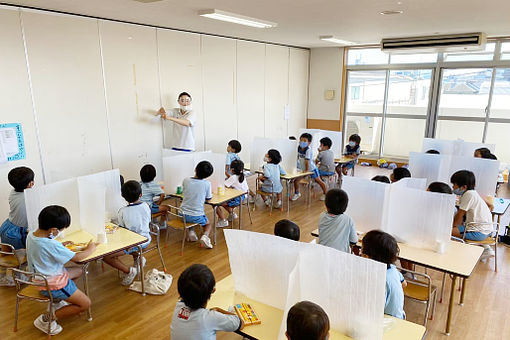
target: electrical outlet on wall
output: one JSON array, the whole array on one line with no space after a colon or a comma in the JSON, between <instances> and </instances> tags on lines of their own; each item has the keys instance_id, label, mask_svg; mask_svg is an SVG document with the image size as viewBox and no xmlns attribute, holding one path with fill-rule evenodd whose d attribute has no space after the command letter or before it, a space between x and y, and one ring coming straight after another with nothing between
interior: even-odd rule
<instances>
[{"instance_id":1,"label":"electrical outlet on wall","mask_svg":"<svg viewBox=\"0 0 510 340\"><path fill-rule=\"evenodd\" d=\"M325 90L324 93L324 99L327 100L334 100L335 98L335 90Z\"/></svg>"}]
</instances>

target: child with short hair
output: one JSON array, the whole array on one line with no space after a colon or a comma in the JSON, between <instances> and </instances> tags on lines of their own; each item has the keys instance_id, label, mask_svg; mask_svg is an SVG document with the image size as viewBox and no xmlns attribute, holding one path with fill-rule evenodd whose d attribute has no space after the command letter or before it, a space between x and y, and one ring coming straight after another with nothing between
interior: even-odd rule
<instances>
[{"instance_id":1,"label":"child with short hair","mask_svg":"<svg viewBox=\"0 0 510 340\"><path fill-rule=\"evenodd\" d=\"M379 230L371 230L362 238L362 247L361 252L363 256L387 265L386 280L386 296L384 313L401 319L405 319L404 304L404 294L403 290L407 285L407 283L402 275L397 269L394 264L396 262L399 252L399 248L397 242L394 237L389 234Z\"/></svg>"},{"instance_id":2,"label":"child with short hair","mask_svg":"<svg viewBox=\"0 0 510 340\"><path fill-rule=\"evenodd\" d=\"M313 172L310 176L315 182L319 184L324 194L320 197L320 200L324 200L327 189L326 185L321 179L317 168L313 160L313 151L310 146L312 139L312 135L308 133L304 133L300 135L300 140L298 148L298 167L300 171L305 172ZM295 201L301 197L299 190L299 181L295 180L294 183L294 194L291 201Z\"/></svg>"},{"instance_id":3,"label":"child with short hair","mask_svg":"<svg viewBox=\"0 0 510 340\"><path fill-rule=\"evenodd\" d=\"M282 219L277 222L274 227L274 235L296 241L299 241L300 237L300 229L298 225L292 221L291 221L287 219Z\"/></svg>"},{"instance_id":4,"label":"child with short hair","mask_svg":"<svg viewBox=\"0 0 510 340\"><path fill-rule=\"evenodd\" d=\"M451 188L448 184L441 182L433 182L428 186L427 191L434 192L438 193L451 194L453 193Z\"/></svg>"},{"instance_id":5,"label":"child with short hair","mask_svg":"<svg viewBox=\"0 0 510 340\"><path fill-rule=\"evenodd\" d=\"M68 211L62 206L52 205L44 208L38 216L38 229L28 234L27 239L27 258L29 271L41 274L46 276L54 300L63 300L58 303L54 303L51 309L54 316L50 326L49 335L56 335L62 331L62 327L58 324L56 320L76 315L88 309L91 303L89 298L83 292L78 289L73 280L81 277L82 271L80 267L73 267L65 268L64 265L69 262L80 262L92 254L96 248L96 244L91 241L83 251L76 253L66 248L64 243L55 240L63 230L70 226L71 217ZM34 321L34 325L44 333L48 333L48 325L50 317L49 313L42 314ZM49 296L48 290L41 290L42 295Z\"/></svg>"},{"instance_id":6,"label":"child with short hair","mask_svg":"<svg viewBox=\"0 0 510 340\"><path fill-rule=\"evenodd\" d=\"M361 153L361 149L360 145L361 141L361 137L357 134L353 134L349 136L348 144L345 146L344 155L348 157L354 159L347 163L336 166L336 170L339 176L347 175L348 170L353 169L358 158Z\"/></svg>"},{"instance_id":7,"label":"child with short hair","mask_svg":"<svg viewBox=\"0 0 510 340\"><path fill-rule=\"evenodd\" d=\"M281 156L278 150L270 149L265 156L264 160L266 163L263 167L263 174L259 175L259 180L264 181L260 188L260 192L267 193L267 195L262 194L265 203L268 207L272 204L271 197L271 191L277 194L277 201L274 207L276 208L280 208L282 203L282 194L283 187L281 183L280 175L285 175L286 173L279 163L281 162Z\"/></svg>"},{"instance_id":8,"label":"child with short hair","mask_svg":"<svg viewBox=\"0 0 510 340\"><path fill-rule=\"evenodd\" d=\"M142 249L147 247L151 241L150 230L151 214L149 205L141 201L142 193L141 185L136 181L131 180L124 183L121 189L122 196L128 203L128 205L119 209L118 216L118 221L119 225L129 230L147 238L147 241L141 245ZM139 267L140 253L139 255L136 247L123 251L119 251L104 257L102 261L117 269L123 273L121 284L126 286L131 284L138 273ZM127 254L132 255L134 262L132 267L126 266L119 258ZM142 266L145 266L145 258L141 256Z\"/></svg>"},{"instance_id":9,"label":"child with short hair","mask_svg":"<svg viewBox=\"0 0 510 340\"><path fill-rule=\"evenodd\" d=\"M329 336L330 324L328 316L320 306L310 301L302 301L295 304L289 311L287 317L287 325L286 336L288 340L327 340Z\"/></svg>"},{"instance_id":10,"label":"child with short hair","mask_svg":"<svg viewBox=\"0 0 510 340\"><path fill-rule=\"evenodd\" d=\"M329 137L325 137L320 140L320 145L318 150L319 152L316 162L319 167L318 168L320 176L330 176L334 175L335 167L335 163L334 154L332 150L330 150L332 143L331 139Z\"/></svg>"},{"instance_id":11,"label":"child with short hair","mask_svg":"<svg viewBox=\"0 0 510 340\"><path fill-rule=\"evenodd\" d=\"M236 314L218 308L206 309L208 301L215 290L215 279L213 274L209 268L202 264L193 264L183 271L179 277L177 286L180 298L175 307L170 328L171 332L171 339L176 340L207 340L216 339L217 331L234 332L242 329L243 324Z\"/></svg>"},{"instance_id":12,"label":"child with short hair","mask_svg":"<svg viewBox=\"0 0 510 340\"><path fill-rule=\"evenodd\" d=\"M377 175L375 176L370 180L375 181L386 183L389 184L391 183L390 180L387 176L381 175Z\"/></svg>"},{"instance_id":13,"label":"child with short hair","mask_svg":"<svg viewBox=\"0 0 510 340\"><path fill-rule=\"evenodd\" d=\"M430 149L425 152L428 154L440 154L440 152L434 149Z\"/></svg>"},{"instance_id":14,"label":"child with short hair","mask_svg":"<svg viewBox=\"0 0 510 340\"><path fill-rule=\"evenodd\" d=\"M212 249L213 246L209 237L211 226L205 214L204 203L212 198L212 192L211 183L205 179L212 175L214 170L212 164L207 161L200 161L195 168L195 176L183 179L183 197L181 205L181 210L187 223L196 223L202 226L204 232L200 239L200 243L207 249ZM192 242L196 242L198 238L193 228L188 228L188 241Z\"/></svg>"},{"instance_id":15,"label":"child with short hair","mask_svg":"<svg viewBox=\"0 0 510 340\"><path fill-rule=\"evenodd\" d=\"M168 206L162 205L161 204L164 200L165 196L164 192L159 184L154 181L154 179L156 176L156 170L154 166L150 164L147 164L142 167L140 171L142 195L140 201L148 204L150 208L152 214L160 212L166 213L168 210ZM154 201L154 197L159 196L158 202L156 204Z\"/></svg>"},{"instance_id":16,"label":"child with short hair","mask_svg":"<svg viewBox=\"0 0 510 340\"><path fill-rule=\"evenodd\" d=\"M231 163L230 167L232 175L225 181L225 186L231 188L248 193L249 189L248 184L244 174L244 163L240 160L235 160ZM240 205L244 201L246 194L228 201L217 208L217 213L219 220L217 223L217 227L224 227L228 226L228 220L224 218L223 209L225 209L229 214L228 219L231 221L238 218L234 211L234 208Z\"/></svg>"},{"instance_id":17,"label":"child with short hair","mask_svg":"<svg viewBox=\"0 0 510 340\"><path fill-rule=\"evenodd\" d=\"M351 252L351 245L355 245L358 241L357 235L352 218L344 213L348 204L348 196L346 192L340 189L331 189L326 193L325 205L328 211L321 213L319 220L319 244L337 249L337 250L349 253Z\"/></svg>"},{"instance_id":18,"label":"child with short hair","mask_svg":"<svg viewBox=\"0 0 510 340\"><path fill-rule=\"evenodd\" d=\"M396 167L398 168L393 169L393 171L391 175L390 174L390 179L392 183L396 182L402 179L403 178L411 177L411 175L410 171L406 168L400 167Z\"/></svg>"},{"instance_id":19,"label":"child with short hair","mask_svg":"<svg viewBox=\"0 0 510 340\"><path fill-rule=\"evenodd\" d=\"M238 153L241 152L242 147L241 146L240 142L237 140L232 140L228 142L227 149L226 161L225 170L225 175L228 179L231 175L231 163L236 160L240 160Z\"/></svg>"}]
</instances>

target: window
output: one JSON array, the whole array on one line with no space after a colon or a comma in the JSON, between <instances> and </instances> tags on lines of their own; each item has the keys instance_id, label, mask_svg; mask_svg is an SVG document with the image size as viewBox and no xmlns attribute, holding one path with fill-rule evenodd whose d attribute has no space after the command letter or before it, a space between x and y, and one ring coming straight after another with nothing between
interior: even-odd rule
<instances>
[{"instance_id":1,"label":"window","mask_svg":"<svg viewBox=\"0 0 510 340\"><path fill-rule=\"evenodd\" d=\"M398 114L419 115L426 116L428 107L429 96L429 92L431 81L432 70L396 70L390 72L387 106L387 113L392 114Z\"/></svg>"},{"instance_id":2,"label":"window","mask_svg":"<svg viewBox=\"0 0 510 340\"><path fill-rule=\"evenodd\" d=\"M368 65L387 64L389 55L383 52L378 48L371 48L367 49L348 49L348 57L347 59L348 65Z\"/></svg>"},{"instance_id":3,"label":"window","mask_svg":"<svg viewBox=\"0 0 510 340\"><path fill-rule=\"evenodd\" d=\"M348 112L371 113L382 113L384 101L385 81L386 71L354 71L348 73L348 93L347 110Z\"/></svg>"},{"instance_id":4,"label":"window","mask_svg":"<svg viewBox=\"0 0 510 340\"><path fill-rule=\"evenodd\" d=\"M364 154L364 155L375 156L379 155L379 149L382 125L382 117L358 116L348 116L346 120L344 139L347 141L350 135L355 134L360 135L361 139L360 147Z\"/></svg>"},{"instance_id":5,"label":"window","mask_svg":"<svg viewBox=\"0 0 510 340\"><path fill-rule=\"evenodd\" d=\"M490 110L490 118L501 118L510 119L510 68L506 68L504 69L497 69L496 74L492 98ZM509 131L508 131L510 136L510 129Z\"/></svg>"},{"instance_id":6,"label":"window","mask_svg":"<svg viewBox=\"0 0 510 340\"><path fill-rule=\"evenodd\" d=\"M405 158L409 156L409 152L420 152L422 147L423 139L425 135L426 119L415 119L393 118L386 118L385 120L384 133L383 156L391 158Z\"/></svg>"},{"instance_id":7,"label":"window","mask_svg":"<svg viewBox=\"0 0 510 340\"><path fill-rule=\"evenodd\" d=\"M482 61L493 60L495 47L496 43L487 43L484 50L479 51L459 52L449 52L444 54L444 60L448 62L452 61Z\"/></svg>"},{"instance_id":8,"label":"window","mask_svg":"<svg viewBox=\"0 0 510 340\"><path fill-rule=\"evenodd\" d=\"M423 63L436 63L438 54L436 53L424 53L422 54L392 54L390 57L390 63L393 64L402 64Z\"/></svg>"},{"instance_id":9,"label":"window","mask_svg":"<svg viewBox=\"0 0 510 340\"><path fill-rule=\"evenodd\" d=\"M351 90L351 100L359 100L360 98L360 86L353 86Z\"/></svg>"},{"instance_id":10,"label":"window","mask_svg":"<svg viewBox=\"0 0 510 340\"><path fill-rule=\"evenodd\" d=\"M501 46L501 50L502 54L500 59L503 60L510 60L510 42L503 42Z\"/></svg>"}]
</instances>

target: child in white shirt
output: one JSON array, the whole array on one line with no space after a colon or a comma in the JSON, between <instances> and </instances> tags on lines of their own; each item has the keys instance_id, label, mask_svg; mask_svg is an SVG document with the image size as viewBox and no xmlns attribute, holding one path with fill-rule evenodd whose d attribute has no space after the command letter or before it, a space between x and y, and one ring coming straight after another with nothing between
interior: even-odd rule
<instances>
[{"instance_id":1,"label":"child in white shirt","mask_svg":"<svg viewBox=\"0 0 510 340\"><path fill-rule=\"evenodd\" d=\"M193 264L181 273L178 280L178 290L181 300L177 302L172 318L171 326L170 327L172 340L215 340L217 331L232 332L242 329L243 324L239 318L233 313L218 308L206 309L208 301L215 290L215 279L213 274L207 266L200 264Z\"/></svg>"},{"instance_id":2,"label":"child in white shirt","mask_svg":"<svg viewBox=\"0 0 510 340\"><path fill-rule=\"evenodd\" d=\"M249 188L244 173L244 163L239 160L233 160L230 166L230 169L232 174L225 182L225 186L244 192L248 192ZM240 205L244 200L246 195L244 195L239 197L232 199L220 206L217 210L217 214L219 218L217 225L217 227L224 227L228 226L228 220L224 218L224 216L221 206L229 213L229 220L232 221L237 218L237 216L234 211L234 208Z\"/></svg>"}]
</instances>

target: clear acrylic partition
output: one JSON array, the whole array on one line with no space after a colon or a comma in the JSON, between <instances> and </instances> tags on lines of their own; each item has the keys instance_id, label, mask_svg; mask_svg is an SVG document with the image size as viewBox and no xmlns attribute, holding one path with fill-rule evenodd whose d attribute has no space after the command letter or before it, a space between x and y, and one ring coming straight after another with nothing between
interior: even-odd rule
<instances>
[{"instance_id":1,"label":"clear acrylic partition","mask_svg":"<svg viewBox=\"0 0 510 340\"><path fill-rule=\"evenodd\" d=\"M426 153L425 152L429 150L435 150L439 151L441 155L451 155L456 153L458 147L457 145L459 141L453 140L446 140L431 138L424 138L423 141L422 152Z\"/></svg>"},{"instance_id":2,"label":"clear acrylic partition","mask_svg":"<svg viewBox=\"0 0 510 340\"><path fill-rule=\"evenodd\" d=\"M421 190L425 190L427 186L427 179L425 178L412 178L407 177L409 178L404 178L398 181L399 182L392 183L392 186L400 186L404 187L417 189Z\"/></svg>"},{"instance_id":3,"label":"clear acrylic partition","mask_svg":"<svg viewBox=\"0 0 510 340\"><path fill-rule=\"evenodd\" d=\"M250 154L250 170L253 172L262 169L264 162L264 158L269 149L273 148L271 144L271 139L267 138L259 137L254 137L251 147Z\"/></svg>"},{"instance_id":4,"label":"clear acrylic partition","mask_svg":"<svg viewBox=\"0 0 510 340\"><path fill-rule=\"evenodd\" d=\"M494 155L495 151L495 147L496 148L495 144L488 144L480 143L466 142L462 141L464 142L459 143L459 149L457 154L455 155L469 157L474 157L474 153L476 149L484 147L484 148L488 148Z\"/></svg>"},{"instance_id":5,"label":"clear acrylic partition","mask_svg":"<svg viewBox=\"0 0 510 340\"><path fill-rule=\"evenodd\" d=\"M449 172L449 176L450 176L458 170L468 170L473 172L475 176L476 182L475 190L483 197L489 195L495 195L497 180L499 172L500 162L495 160L486 159L471 157L452 156ZM447 180L449 184L449 178Z\"/></svg>"},{"instance_id":6,"label":"clear acrylic partition","mask_svg":"<svg viewBox=\"0 0 510 340\"><path fill-rule=\"evenodd\" d=\"M194 176L194 158L192 153L187 153L181 155L163 158L163 174L165 189L168 193L175 193L178 186L182 186L184 178Z\"/></svg>"},{"instance_id":7,"label":"clear acrylic partition","mask_svg":"<svg viewBox=\"0 0 510 340\"><path fill-rule=\"evenodd\" d=\"M65 207L69 212L71 216L71 226L66 229L66 233L81 230L80 205L78 181L74 178L66 180L32 188L25 190L25 199L28 222L29 230L34 232L38 227L38 217L40 212L46 207L50 205L59 205ZM103 217L102 224L104 223L104 215Z\"/></svg>"},{"instance_id":8,"label":"clear acrylic partition","mask_svg":"<svg viewBox=\"0 0 510 340\"><path fill-rule=\"evenodd\" d=\"M368 180L370 179L348 176L343 176L342 189L348 194L349 200L348 206L346 212L354 221L356 230L365 233L371 230L383 228L385 206L390 187L390 185L385 183Z\"/></svg>"},{"instance_id":9,"label":"clear acrylic partition","mask_svg":"<svg viewBox=\"0 0 510 340\"><path fill-rule=\"evenodd\" d=\"M197 164L202 161L209 161L212 165L214 170L212 175L208 179L211 183L213 192L215 192L219 186L224 186L225 178L225 162L226 156L225 154L221 154L209 152L196 152L192 153L194 160L193 170L189 176L194 176L194 170Z\"/></svg>"},{"instance_id":10,"label":"clear acrylic partition","mask_svg":"<svg viewBox=\"0 0 510 340\"><path fill-rule=\"evenodd\" d=\"M81 229L91 234L96 239L98 234L104 232L105 223L106 205L106 190L105 186L83 182L78 179L79 192L80 222Z\"/></svg>"},{"instance_id":11,"label":"clear acrylic partition","mask_svg":"<svg viewBox=\"0 0 510 340\"><path fill-rule=\"evenodd\" d=\"M282 160L280 164L287 173L297 173L297 160L298 152L297 154L298 143L299 142L287 139L271 139L272 148L273 148L279 151L282 157Z\"/></svg>"},{"instance_id":12,"label":"clear acrylic partition","mask_svg":"<svg viewBox=\"0 0 510 340\"><path fill-rule=\"evenodd\" d=\"M431 183L437 181L445 181L449 184L449 178L448 178L451 159L451 155L442 155L411 152L409 155L409 169L413 177L420 178L425 178L427 187Z\"/></svg>"},{"instance_id":13,"label":"clear acrylic partition","mask_svg":"<svg viewBox=\"0 0 510 340\"><path fill-rule=\"evenodd\" d=\"M318 140L318 146L320 143L320 139L324 138L325 137L329 137L332 141L332 145L330 149L334 154L334 158L338 158L342 157L343 153L342 146L342 132L325 130L320 130L320 131L316 136ZM317 150L316 153L318 152Z\"/></svg>"}]
</instances>

